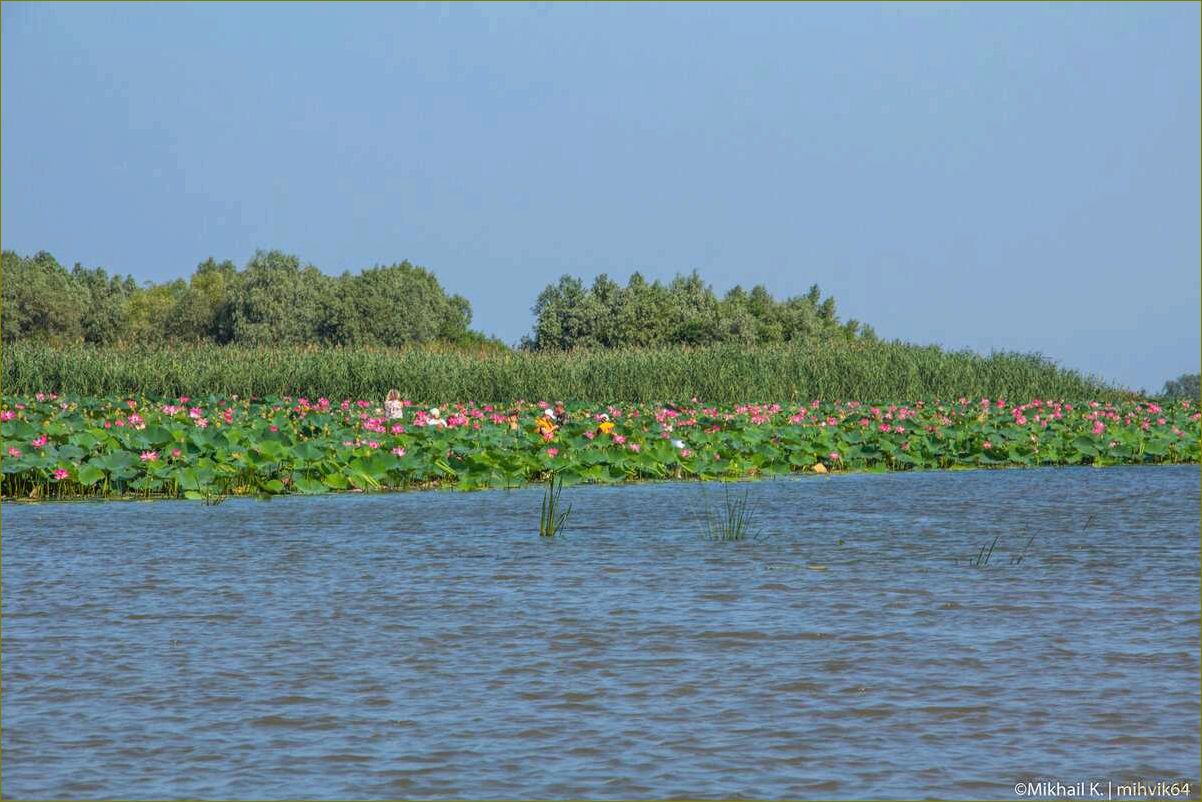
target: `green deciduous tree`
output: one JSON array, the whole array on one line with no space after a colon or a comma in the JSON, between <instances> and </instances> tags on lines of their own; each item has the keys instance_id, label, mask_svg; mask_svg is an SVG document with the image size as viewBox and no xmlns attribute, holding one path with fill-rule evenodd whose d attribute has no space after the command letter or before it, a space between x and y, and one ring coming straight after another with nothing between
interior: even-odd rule
<instances>
[{"instance_id":1,"label":"green deciduous tree","mask_svg":"<svg viewBox=\"0 0 1202 802\"><path fill-rule=\"evenodd\" d=\"M1165 397L1198 399L1202 398L1202 384L1200 380L1202 374L1196 373L1187 373L1166 382L1162 395Z\"/></svg>"},{"instance_id":2,"label":"green deciduous tree","mask_svg":"<svg viewBox=\"0 0 1202 802\"><path fill-rule=\"evenodd\" d=\"M667 284L649 283L636 271L623 288L602 273L587 290L580 279L566 275L540 293L532 311L536 318L532 334L523 341L523 347L535 350L559 350L577 348L643 347L674 344L700 346L724 342L749 346L823 338L840 340L876 338L871 328L853 320L842 324L838 321L834 298L823 298L816 284L805 295L778 301L760 284L748 291L736 285L720 300L695 271L688 275L678 275Z\"/></svg>"},{"instance_id":3,"label":"green deciduous tree","mask_svg":"<svg viewBox=\"0 0 1202 802\"><path fill-rule=\"evenodd\" d=\"M0 315L3 340L10 342L25 338L53 342L72 342L83 338L85 314L90 302L87 290L74 282L70 273L48 253L40 252L31 257L22 257L11 251L4 251L0 258L0 297L4 306Z\"/></svg>"}]
</instances>

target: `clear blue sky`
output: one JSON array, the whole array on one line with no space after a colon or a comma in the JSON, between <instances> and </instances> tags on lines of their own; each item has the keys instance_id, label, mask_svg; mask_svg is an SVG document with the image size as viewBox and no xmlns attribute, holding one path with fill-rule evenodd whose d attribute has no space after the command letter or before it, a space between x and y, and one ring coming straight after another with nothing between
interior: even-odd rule
<instances>
[{"instance_id":1,"label":"clear blue sky","mask_svg":"<svg viewBox=\"0 0 1202 802\"><path fill-rule=\"evenodd\" d=\"M244 264L257 248L282 248L332 273L409 258L471 301L475 327L513 343L531 327L530 308L540 287L562 274L659 277L696 269L718 290L764 282L778 296L800 293L815 282L838 300L840 315L874 323L879 335L957 348L1038 350L1063 364L1149 390L1200 363L1200 4L913 5L207 4L3 4L2 11L0 230L4 246L158 280L188 275L208 255Z\"/></svg>"}]
</instances>

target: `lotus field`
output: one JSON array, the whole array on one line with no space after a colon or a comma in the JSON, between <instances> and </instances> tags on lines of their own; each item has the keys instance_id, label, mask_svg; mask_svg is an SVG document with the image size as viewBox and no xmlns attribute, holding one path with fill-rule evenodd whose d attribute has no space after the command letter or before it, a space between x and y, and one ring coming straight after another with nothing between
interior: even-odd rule
<instances>
[{"instance_id":1,"label":"lotus field","mask_svg":"<svg viewBox=\"0 0 1202 802\"><path fill-rule=\"evenodd\" d=\"M1038 399L1020 403L985 398L875 405L850 401L814 402L802 405L593 405L519 401L505 406L459 403L431 409L405 401L403 417L388 420L376 401L293 398L73 398L41 393L29 398L5 397L0 405L2 492L5 499L67 499L97 497L183 497L200 499L242 494L268 495L438 487L465 489L510 487L555 476L569 483L662 479L729 479L797 473L1199 462L1199 413L1192 402L1076 403Z\"/></svg>"}]
</instances>

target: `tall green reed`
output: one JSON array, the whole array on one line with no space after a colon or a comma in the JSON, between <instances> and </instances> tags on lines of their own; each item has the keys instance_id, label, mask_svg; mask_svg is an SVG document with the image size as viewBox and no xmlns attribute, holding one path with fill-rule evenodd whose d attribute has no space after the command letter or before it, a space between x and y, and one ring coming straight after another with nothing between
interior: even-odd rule
<instances>
[{"instance_id":1,"label":"tall green reed","mask_svg":"<svg viewBox=\"0 0 1202 802\"><path fill-rule=\"evenodd\" d=\"M161 396L192 395L380 397L394 387L406 397L421 401L472 400L502 402L520 398L604 402L653 402L697 398L710 403L807 401L817 398L874 402L982 396L1029 400L1034 397L1113 399L1128 393L1033 354L951 352L893 342L694 348L679 347L542 353L518 352L470 352L429 348L381 349L254 347L204 345L164 348L71 346L58 349L28 342L4 345L1 390L9 395L48 391L91 396L138 393Z\"/></svg>"},{"instance_id":2,"label":"tall green reed","mask_svg":"<svg viewBox=\"0 0 1202 802\"><path fill-rule=\"evenodd\" d=\"M540 537L551 538L562 532L571 513L571 503L564 511L560 502L560 497L563 487L563 479L552 473L545 490L541 509L539 531Z\"/></svg>"}]
</instances>

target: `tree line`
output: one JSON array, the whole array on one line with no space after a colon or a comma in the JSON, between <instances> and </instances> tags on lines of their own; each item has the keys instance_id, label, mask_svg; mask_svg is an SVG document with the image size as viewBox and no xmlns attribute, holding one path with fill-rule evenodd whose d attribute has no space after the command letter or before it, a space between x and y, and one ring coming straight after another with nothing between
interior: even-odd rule
<instances>
[{"instance_id":1,"label":"tree line","mask_svg":"<svg viewBox=\"0 0 1202 802\"><path fill-rule=\"evenodd\" d=\"M555 350L579 347L604 348L730 344L757 345L824 340L877 340L874 329L853 319L840 323L834 297L823 297L816 284L804 295L777 301L761 284L749 291L738 285L719 298L695 271L687 276L678 275L670 283L648 282L636 271L623 287L602 273L587 289L580 279L567 275L541 292L533 309L536 318L534 332L522 344L530 350Z\"/></svg>"},{"instance_id":2,"label":"tree line","mask_svg":"<svg viewBox=\"0 0 1202 802\"><path fill-rule=\"evenodd\" d=\"M1185 373L1175 379L1167 380L1161 394L1165 397L1197 399L1202 398L1202 374L1196 373Z\"/></svg>"},{"instance_id":3,"label":"tree line","mask_svg":"<svg viewBox=\"0 0 1202 802\"><path fill-rule=\"evenodd\" d=\"M287 253L260 250L240 271L233 262L207 259L186 279L140 285L132 278L77 264L70 271L45 251L29 257L3 250L0 277L3 306L0 327L4 342L90 343L99 345L208 343L250 345L327 345L392 347L434 343L505 348L500 341L470 329L472 309L464 297L447 293L430 270L405 262L331 276ZM816 285L804 296L777 300L761 285L747 291L738 285L719 298L695 271L666 283L648 282L636 272L623 287L602 273L588 288L579 278L565 275L537 296L533 331L519 345L523 350L550 351L575 349L730 344L756 345L823 340L876 339L871 326L837 320L834 298L822 296Z\"/></svg>"},{"instance_id":4,"label":"tree line","mask_svg":"<svg viewBox=\"0 0 1202 802\"><path fill-rule=\"evenodd\" d=\"M396 346L440 342L462 345L485 344L489 339L470 329L471 307L465 297L447 294L431 272L406 262L331 277L293 256L276 251L258 252L241 271L232 262L209 259L199 265L189 279L139 286L131 276L110 275L102 268L86 268L77 264L69 271L45 251L26 257L4 250L0 270L3 308L0 323L3 341L33 340L59 344L82 342L100 344L136 343L307 344Z\"/></svg>"}]
</instances>

